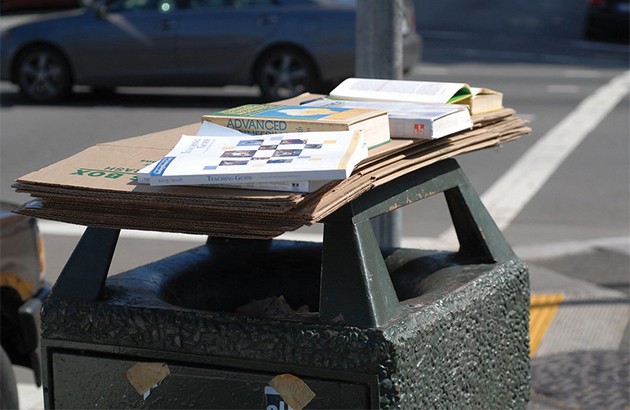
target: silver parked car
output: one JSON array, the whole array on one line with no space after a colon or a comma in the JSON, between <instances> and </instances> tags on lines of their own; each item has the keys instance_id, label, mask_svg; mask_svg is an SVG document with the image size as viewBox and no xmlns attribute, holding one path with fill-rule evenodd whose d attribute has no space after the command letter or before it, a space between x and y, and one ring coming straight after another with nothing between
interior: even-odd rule
<instances>
[{"instance_id":1,"label":"silver parked car","mask_svg":"<svg viewBox=\"0 0 630 410\"><path fill-rule=\"evenodd\" d=\"M16 83L24 95L33 100L44 102L57 100L68 95L74 85L85 85L101 89L111 89L117 86L198 86L259 85L264 99L273 100L287 98L305 91L319 91L355 73L355 1L344 0L95 0L80 9L37 16L34 21L19 24L2 31L1 52L1 79ZM420 39L415 30L415 15L412 1L408 1L403 27L404 39L404 69L408 70L419 59Z\"/></svg>"}]
</instances>

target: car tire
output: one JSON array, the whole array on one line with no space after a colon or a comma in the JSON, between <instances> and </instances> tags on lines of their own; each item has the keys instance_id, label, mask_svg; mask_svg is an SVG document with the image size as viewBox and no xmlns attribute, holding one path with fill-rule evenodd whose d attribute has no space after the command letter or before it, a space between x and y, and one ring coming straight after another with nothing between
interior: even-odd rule
<instances>
[{"instance_id":1,"label":"car tire","mask_svg":"<svg viewBox=\"0 0 630 410\"><path fill-rule=\"evenodd\" d=\"M312 61L303 53L295 49L286 47L271 50L267 52L259 59L255 73L255 82L260 88L262 95L265 100L272 101L293 97L307 91L313 91L319 87L319 82L316 70Z\"/></svg>"},{"instance_id":2,"label":"car tire","mask_svg":"<svg viewBox=\"0 0 630 410\"><path fill-rule=\"evenodd\" d=\"M42 102L54 102L62 99L70 93L72 85L70 67L65 58L57 51L51 47L41 46L36 46L23 52L18 59L15 72L18 85L22 94L33 101Z\"/></svg>"},{"instance_id":3,"label":"car tire","mask_svg":"<svg viewBox=\"0 0 630 410\"><path fill-rule=\"evenodd\" d=\"M3 348L0 348L0 409L19 409L19 404L16 380L13 370L12 363Z\"/></svg>"}]
</instances>

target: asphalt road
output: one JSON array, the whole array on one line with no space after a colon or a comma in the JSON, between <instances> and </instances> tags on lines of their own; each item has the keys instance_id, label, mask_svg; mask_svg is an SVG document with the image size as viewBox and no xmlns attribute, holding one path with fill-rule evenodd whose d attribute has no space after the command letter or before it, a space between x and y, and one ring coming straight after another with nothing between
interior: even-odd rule
<instances>
[{"instance_id":1,"label":"asphalt road","mask_svg":"<svg viewBox=\"0 0 630 410\"><path fill-rule=\"evenodd\" d=\"M630 218L630 136L628 86L628 46L589 42L570 36L563 37L515 35L509 39L469 32L426 29L422 62L406 78L441 81L461 81L502 91L505 95L505 104L530 121L533 134L499 148L463 155L458 160L493 216L498 220L508 241L527 263L543 265L570 277L577 277L628 293ZM80 89L71 101L56 105L33 105L21 99L12 85L0 83L0 197L18 203L28 200L27 196L13 192L10 184L17 177L52 163L99 142L119 139L194 122L207 112L256 100L256 90L243 88L211 89L124 89L113 95L96 95ZM204 237L179 236L175 237L129 232L120 240L110 273L119 272L191 247L204 241ZM403 245L422 246L428 242L449 244L449 219L443 199L435 196L403 210ZM46 240L47 279L53 281L72 251L81 231L80 227L43 223ZM593 251L601 243L614 244L619 251L603 255ZM321 231L317 225L294 233L316 239ZM31 382L26 373L19 373L20 381Z\"/></svg>"}]
</instances>

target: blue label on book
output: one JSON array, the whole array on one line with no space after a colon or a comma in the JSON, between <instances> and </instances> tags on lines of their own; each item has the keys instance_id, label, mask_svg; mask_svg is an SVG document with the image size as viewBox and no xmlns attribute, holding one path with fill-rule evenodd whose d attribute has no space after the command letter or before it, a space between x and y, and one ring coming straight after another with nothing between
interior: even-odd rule
<instances>
[{"instance_id":1,"label":"blue label on book","mask_svg":"<svg viewBox=\"0 0 630 410\"><path fill-rule=\"evenodd\" d=\"M291 120L289 119L318 120L337 113L349 111L352 109L351 108L337 107L321 107L299 106L279 106L279 107L267 110L252 115L252 117L266 117L284 119Z\"/></svg>"},{"instance_id":2,"label":"blue label on book","mask_svg":"<svg viewBox=\"0 0 630 410\"><path fill-rule=\"evenodd\" d=\"M165 157L159 161L149 175L154 176L162 176L164 173L169 164L176 158L174 157Z\"/></svg>"}]
</instances>

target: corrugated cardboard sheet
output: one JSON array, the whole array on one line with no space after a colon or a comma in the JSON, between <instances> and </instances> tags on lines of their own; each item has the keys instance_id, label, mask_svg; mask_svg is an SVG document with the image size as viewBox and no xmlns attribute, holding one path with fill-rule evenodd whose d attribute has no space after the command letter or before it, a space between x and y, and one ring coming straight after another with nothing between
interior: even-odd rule
<instances>
[{"instance_id":1,"label":"corrugated cardboard sheet","mask_svg":"<svg viewBox=\"0 0 630 410\"><path fill-rule=\"evenodd\" d=\"M35 217L89 226L190 233L224 237L247 238L271 238L321 220L365 192L432 163L468 152L491 147L531 133L526 122L517 117L513 109L504 109L496 112L473 116L474 128L442 139L428 141L420 140L393 140L387 144L371 150L369 158L360 164L348 179L332 182L315 192L307 194L201 187L158 187L135 183L136 172L150 163L161 159L177 142L183 133L193 134L197 131L199 123L145 135L96 145L63 160L19 178L13 186L20 192L28 192L35 198L21 207L17 212Z\"/></svg>"}]
</instances>

